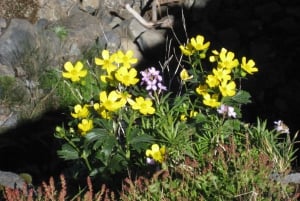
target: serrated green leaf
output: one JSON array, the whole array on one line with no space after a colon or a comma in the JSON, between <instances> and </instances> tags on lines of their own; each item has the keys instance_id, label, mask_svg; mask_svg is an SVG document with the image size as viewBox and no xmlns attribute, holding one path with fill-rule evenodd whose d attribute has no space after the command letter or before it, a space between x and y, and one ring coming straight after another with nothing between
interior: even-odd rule
<instances>
[{"instance_id":1,"label":"serrated green leaf","mask_svg":"<svg viewBox=\"0 0 300 201\"><path fill-rule=\"evenodd\" d=\"M154 137L146 134L144 134L142 135L133 137L129 142L129 144L133 144L137 143L146 142L150 143L155 140Z\"/></svg>"},{"instance_id":2,"label":"serrated green leaf","mask_svg":"<svg viewBox=\"0 0 300 201\"><path fill-rule=\"evenodd\" d=\"M151 143L155 140L152 136L145 134L142 135L133 137L128 143L130 144L133 149L138 150L145 148L146 145Z\"/></svg>"},{"instance_id":3,"label":"serrated green leaf","mask_svg":"<svg viewBox=\"0 0 300 201\"><path fill-rule=\"evenodd\" d=\"M251 103L251 99L250 101L251 96L250 93L249 93L246 91L240 90L236 95L232 97L232 101L233 100L240 104L244 104Z\"/></svg>"},{"instance_id":4,"label":"serrated green leaf","mask_svg":"<svg viewBox=\"0 0 300 201\"><path fill-rule=\"evenodd\" d=\"M88 142L92 142L96 140L98 140L108 135L107 131L105 129L97 128L98 129L94 129L85 136L85 140L86 144Z\"/></svg>"},{"instance_id":5,"label":"serrated green leaf","mask_svg":"<svg viewBox=\"0 0 300 201\"><path fill-rule=\"evenodd\" d=\"M57 151L57 152L59 156L60 157L66 160L72 160L79 159L80 157L77 151L72 146L68 144L64 144L62 147L62 150Z\"/></svg>"}]
</instances>

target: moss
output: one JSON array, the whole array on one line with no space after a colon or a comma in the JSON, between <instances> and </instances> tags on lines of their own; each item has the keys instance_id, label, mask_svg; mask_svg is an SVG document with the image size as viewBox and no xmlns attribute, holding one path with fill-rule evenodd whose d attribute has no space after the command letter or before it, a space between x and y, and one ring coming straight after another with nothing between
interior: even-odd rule
<instances>
[{"instance_id":1,"label":"moss","mask_svg":"<svg viewBox=\"0 0 300 201\"><path fill-rule=\"evenodd\" d=\"M0 76L0 100L4 100L8 98L10 94L10 92L11 92L15 82L15 79L12 77L4 76Z\"/></svg>"},{"instance_id":2,"label":"moss","mask_svg":"<svg viewBox=\"0 0 300 201\"><path fill-rule=\"evenodd\" d=\"M53 101L52 103L61 108L65 108L78 102L70 89L64 81L61 76L60 72L57 70L49 70L42 74L41 78L40 79L40 84L41 88L46 92L44 93L52 93L51 98Z\"/></svg>"},{"instance_id":3,"label":"moss","mask_svg":"<svg viewBox=\"0 0 300 201\"><path fill-rule=\"evenodd\" d=\"M60 26L58 25L54 27L53 30L54 32L61 41L65 39L68 35L68 31L64 26Z\"/></svg>"}]
</instances>

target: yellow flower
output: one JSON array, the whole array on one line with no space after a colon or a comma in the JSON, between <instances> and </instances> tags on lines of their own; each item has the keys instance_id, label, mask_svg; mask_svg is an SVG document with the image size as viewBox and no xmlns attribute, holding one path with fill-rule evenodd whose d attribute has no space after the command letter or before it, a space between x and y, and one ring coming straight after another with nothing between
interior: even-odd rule
<instances>
[{"instance_id":1,"label":"yellow flower","mask_svg":"<svg viewBox=\"0 0 300 201\"><path fill-rule=\"evenodd\" d=\"M220 82L216 76L214 75L208 75L206 79L206 82L210 88L212 88L217 86L221 83Z\"/></svg>"},{"instance_id":2,"label":"yellow flower","mask_svg":"<svg viewBox=\"0 0 300 201\"><path fill-rule=\"evenodd\" d=\"M129 101L127 100L131 99L131 94L129 94L129 93L125 91L126 92L122 92L118 93L120 94L120 102L123 102L124 104L124 105Z\"/></svg>"},{"instance_id":3,"label":"yellow flower","mask_svg":"<svg viewBox=\"0 0 300 201\"><path fill-rule=\"evenodd\" d=\"M217 69L213 69L213 73L216 78L221 82L223 81L227 81L231 79L230 73L232 72L228 69L218 68Z\"/></svg>"},{"instance_id":4,"label":"yellow flower","mask_svg":"<svg viewBox=\"0 0 300 201\"><path fill-rule=\"evenodd\" d=\"M246 57L242 57L242 61L241 68L247 72L247 73L252 74L255 72L258 72L258 68L256 67L255 66L255 62L251 59L247 61L249 62L246 62Z\"/></svg>"},{"instance_id":5,"label":"yellow flower","mask_svg":"<svg viewBox=\"0 0 300 201\"><path fill-rule=\"evenodd\" d=\"M103 50L102 53L102 60L101 58L97 58L96 56L95 60L95 64L103 67L102 68L102 69L106 69L106 70L108 73L109 74L113 71L117 69L117 66L114 64L115 60L115 54L111 55L110 54L108 50Z\"/></svg>"},{"instance_id":6,"label":"yellow flower","mask_svg":"<svg viewBox=\"0 0 300 201\"><path fill-rule=\"evenodd\" d=\"M229 84L227 81L223 81L219 87L219 89L223 97L230 96L234 96L236 93L236 85L234 81L230 81Z\"/></svg>"},{"instance_id":7,"label":"yellow flower","mask_svg":"<svg viewBox=\"0 0 300 201\"><path fill-rule=\"evenodd\" d=\"M87 132L93 129L93 120L85 119L84 118L81 122L81 123L78 124L78 127L80 131L83 136L86 135Z\"/></svg>"},{"instance_id":8,"label":"yellow flower","mask_svg":"<svg viewBox=\"0 0 300 201\"><path fill-rule=\"evenodd\" d=\"M101 93L100 91L99 97L101 106L103 106L106 110L114 112L115 111L119 109L125 105L124 101L120 101L121 97L119 93L116 91L111 91L107 97L107 91L102 91Z\"/></svg>"},{"instance_id":9,"label":"yellow flower","mask_svg":"<svg viewBox=\"0 0 300 201\"><path fill-rule=\"evenodd\" d=\"M125 55L120 49L117 53L116 60L117 63L122 63L124 67L129 68L131 67L131 64L136 64L138 60L136 59L138 58L133 58L134 52L130 50L125 53Z\"/></svg>"},{"instance_id":10,"label":"yellow flower","mask_svg":"<svg viewBox=\"0 0 300 201\"><path fill-rule=\"evenodd\" d=\"M158 144L153 144L151 147L151 149L147 149L146 152L146 156L149 157L153 158L156 162L162 163L164 161L165 157L165 153L166 149L165 146L163 146L160 148Z\"/></svg>"},{"instance_id":11,"label":"yellow flower","mask_svg":"<svg viewBox=\"0 0 300 201\"><path fill-rule=\"evenodd\" d=\"M193 110L191 111L190 112L189 117L192 118L197 116L198 114L198 112Z\"/></svg>"},{"instance_id":12,"label":"yellow flower","mask_svg":"<svg viewBox=\"0 0 300 201\"><path fill-rule=\"evenodd\" d=\"M186 81L192 79L193 77L193 75L189 75L187 70L185 69L183 69L180 73L180 77L182 81Z\"/></svg>"},{"instance_id":13,"label":"yellow flower","mask_svg":"<svg viewBox=\"0 0 300 201\"><path fill-rule=\"evenodd\" d=\"M71 113L71 116L74 118L86 118L89 114L88 106L86 103L83 107L79 104L78 104L74 106L74 113Z\"/></svg>"},{"instance_id":14,"label":"yellow flower","mask_svg":"<svg viewBox=\"0 0 300 201\"><path fill-rule=\"evenodd\" d=\"M187 118L185 114L181 114L180 117L180 121L186 121L187 119Z\"/></svg>"},{"instance_id":15,"label":"yellow flower","mask_svg":"<svg viewBox=\"0 0 300 201\"><path fill-rule=\"evenodd\" d=\"M190 56L194 54L195 50L191 44L192 43L188 43L186 46L180 45L179 47L183 55L188 56Z\"/></svg>"},{"instance_id":16,"label":"yellow flower","mask_svg":"<svg viewBox=\"0 0 300 201\"><path fill-rule=\"evenodd\" d=\"M137 110L144 115L150 114L154 114L155 112L155 108L151 106L153 105L153 104L151 100L149 99L145 99L142 97L137 97L135 100L135 101L131 99L128 100L129 103L132 107L132 109Z\"/></svg>"},{"instance_id":17,"label":"yellow flower","mask_svg":"<svg viewBox=\"0 0 300 201\"><path fill-rule=\"evenodd\" d=\"M207 93L207 95L206 93L203 97L203 104L204 104L211 107L216 108L220 106L221 104L222 103L218 101L218 96L219 95L215 94L211 96L211 95Z\"/></svg>"},{"instance_id":18,"label":"yellow flower","mask_svg":"<svg viewBox=\"0 0 300 201\"><path fill-rule=\"evenodd\" d=\"M208 86L204 84L205 85L200 85L196 88L196 92L200 95L203 95L207 93L208 87Z\"/></svg>"},{"instance_id":19,"label":"yellow flower","mask_svg":"<svg viewBox=\"0 0 300 201\"><path fill-rule=\"evenodd\" d=\"M112 113L109 111L108 111L102 106L98 103L95 103L93 106L96 111L102 118L107 119L111 119L112 117Z\"/></svg>"},{"instance_id":20,"label":"yellow flower","mask_svg":"<svg viewBox=\"0 0 300 201\"><path fill-rule=\"evenodd\" d=\"M64 64L64 69L68 72L64 72L63 71L62 76L66 78L71 79L72 82L76 82L80 80L80 77L85 77L87 74L87 70L83 70L83 65L80 61L76 62L75 66L70 62L69 61Z\"/></svg>"},{"instance_id":21,"label":"yellow flower","mask_svg":"<svg viewBox=\"0 0 300 201\"><path fill-rule=\"evenodd\" d=\"M200 51L208 49L210 45L210 42L208 42L204 43L204 37L201 35L197 35L196 38L191 38L191 44L195 50L196 49L198 51Z\"/></svg>"},{"instance_id":22,"label":"yellow flower","mask_svg":"<svg viewBox=\"0 0 300 201\"><path fill-rule=\"evenodd\" d=\"M219 52L216 50L212 50L212 52L214 55L209 57L209 61L212 62L212 63L217 61L219 56Z\"/></svg>"},{"instance_id":23,"label":"yellow flower","mask_svg":"<svg viewBox=\"0 0 300 201\"><path fill-rule=\"evenodd\" d=\"M137 71L133 68L131 68L129 69L124 66L122 66L116 71L115 76L116 79L126 86L135 85L139 80L140 79L136 78L137 74Z\"/></svg>"},{"instance_id":24,"label":"yellow flower","mask_svg":"<svg viewBox=\"0 0 300 201\"><path fill-rule=\"evenodd\" d=\"M113 78L111 71L109 74L105 75L100 75L100 80L104 83L110 83L111 84L114 80L114 76Z\"/></svg>"},{"instance_id":25,"label":"yellow flower","mask_svg":"<svg viewBox=\"0 0 300 201\"><path fill-rule=\"evenodd\" d=\"M233 52L228 51L224 48L222 48L220 53L219 56L218 67L230 69L231 70L233 68L238 66L239 64L238 60L233 58L236 56L235 55Z\"/></svg>"}]
</instances>

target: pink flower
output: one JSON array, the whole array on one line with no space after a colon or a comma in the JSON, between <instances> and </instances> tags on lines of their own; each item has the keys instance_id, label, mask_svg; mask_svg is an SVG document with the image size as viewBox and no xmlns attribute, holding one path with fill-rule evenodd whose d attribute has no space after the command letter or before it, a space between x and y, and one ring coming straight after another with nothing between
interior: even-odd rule
<instances>
[{"instance_id":1,"label":"pink flower","mask_svg":"<svg viewBox=\"0 0 300 201\"><path fill-rule=\"evenodd\" d=\"M217 110L219 114L220 114L230 117L236 118L236 112L234 111L234 107L230 106L229 106L222 104Z\"/></svg>"}]
</instances>

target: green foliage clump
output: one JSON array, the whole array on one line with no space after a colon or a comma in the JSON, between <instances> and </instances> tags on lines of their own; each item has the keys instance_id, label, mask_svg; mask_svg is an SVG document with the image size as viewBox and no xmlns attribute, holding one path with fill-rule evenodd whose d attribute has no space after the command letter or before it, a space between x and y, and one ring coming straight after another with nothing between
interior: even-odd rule
<instances>
[{"instance_id":1,"label":"green foliage clump","mask_svg":"<svg viewBox=\"0 0 300 201\"><path fill-rule=\"evenodd\" d=\"M0 79L0 98L1 100L5 100L5 99L9 98L9 96L13 89L13 87L15 84L15 79L11 77L5 76L1 76Z\"/></svg>"},{"instance_id":2,"label":"green foliage clump","mask_svg":"<svg viewBox=\"0 0 300 201\"><path fill-rule=\"evenodd\" d=\"M60 26L58 25L54 27L53 30L54 32L58 37L61 41L65 39L68 35L68 33L67 29L63 26Z\"/></svg>"},{"instance_id":3,"label":"green foliage clump","mask_svg":"<svg viewBox=\"0 0 300 201\"><path fill-rule=\"evenodd\" d=\"M47 93L52 95L54 103L60 107L64 108L68 107L68 105L77 103L76 102L76 98L71 92L67 86L64 82L60 77L60 73L56 70L49 70L45 72L41 75L40 81L40 85L43 90Z\"/></svg>"}]
</instances>

